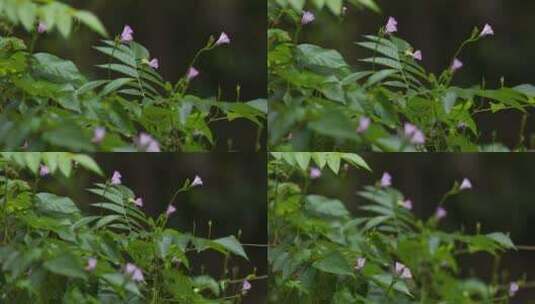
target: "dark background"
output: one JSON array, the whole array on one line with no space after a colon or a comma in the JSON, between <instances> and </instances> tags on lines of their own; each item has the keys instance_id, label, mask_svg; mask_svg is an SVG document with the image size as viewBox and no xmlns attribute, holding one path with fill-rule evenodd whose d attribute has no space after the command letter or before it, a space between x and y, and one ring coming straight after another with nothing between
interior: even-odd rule
<instances>
[{"instance_id":1,"label":"dark background","mask_svg":"<svg viewBox=\"0 0 535 304\"><path fill-rule=\"evenodd\" d=\"M191 180L197 174L204 180L204 186L195 188L189 192L180 194L175 201L177 212L169 219L168 226L192 233L194 222L197 236L208 237L208 220L213 221L212 238L224 237L232 234L237 236L239 230L243 231L240 242L248 244L267 244L266 169L265 155L260 153L211 153L181 154L163 153L159 154L141 153L100 153L93 156L109 178L115 169L123 174L122 182L144 200L143 211L154 217L164 213L175 191L181 187L187 177ZM85 210L86 214L100 212L88 205L98 202L98 197L86 191L95 182L103 182L104 179L87 173L83 170L77 170L76 177L68 180L59 176L47 178L43 187L70 197ZM240 258L234 258L230 265L239 267L241 277L251 273L256 266L258 275L265 275L267 270L267 249L260 247L247 247L245 249L250 259L250 263ZM221 254L209 253L197 257L191 261L195 272L199 273L202 266L206 267L207 272L219 278L223 268L223 258ZM267 280L252 281L252 289L243 303L265 303L267 292Z\"/></svg>"},{"instance_id":2,"label":"dark background","mask_svg":"<svg viewBox=\"0 0 535 304\"><path fill-rule=\"evenodd\" d=\"M376 0L382 10L382 14L377 14L367 10L360 10L350 7L346 16L342 21L325 11L319 15L316 22L308 26L302 35L302 40L316 43L325 47L339 49L351 65L358 66L358 59L367 57L372 53L355 45L354 42L362 41L362 35L377 33L378 29L386 24L388 16L394 16L399 22L397 35L408 41L417 49L421 49L424 57L423 64L428 71L437 74L449 66L453 55L461 43L468 37L475 26L481 29L486 22L492 25L497 34L470 45L459 57L465 64L464 68L455 76L454 85L466 87L480 83L484 78L489 88L499 88L499 79L504 76L505 85L512 86L525 83L535 84L535 30L533 16L535 9L535 1L505 0L408 0L404 1L386 0ZM505 112L494 115L492 119L489 114L478 114L477 118L481 125L485 142L492 140L492 130L497 130L497 139L510 145L517 144L520 125L520 114L513 112ZM529 118L528 123L529 134L535 132L535 119Z\"/></svg>"},{"instance_id":3,"label":"dark background","mask_svg":"<svg viewBox=\"0 0 535 304\"><path fill-rule=\"evenodd\" d=\"M441 227L449 231L453 231L462 229L471 234L476 233L476 224L480 222L482 233L500 232L511 233L511 237L516 245L535 245L535 229L532 224L535 220L534 188L535 174L535 154L520 154L496 153L482 154L428 153L424 154L400 153L370 153L363 156L373 170L371 174L363 170L350 169L345 177L337 177L325 170L323 177L313 182L310 188L313 192L341 199L355 213L359 213L358 208L367 202L355 194L364 186L376 183L387 170L392 176L393 186L413 201L413 210L418 217L426 219L433 214L441 198L452 186L455 181L461 182L464 177L470 178L474 188L448 200L445 205L449 215L441 223ZM511 280L520 279L525 273L529 282L535 280L535 251L510 251L503 257L500 270L509 274ZM460 259L464 275L475 275L490 282L492 259L489 254L479 254L473 257ZM512 303L535 303L535 290L521 289Z\"/></svg>"},{"instance_id":4,"label":"dark background","mask_svg":"<svg viewBox=\"0 0 535 304\"><path fill-rule=\"evenodd\" d=\"M205 45L211 34L217 39L224 30L231 38L231 44L216 49L203 55L195 66L202 72L197 79L192 82L192 92L204 97L216 96L221 87L222 99L226 101L233 101L237 100L236 87L241 86L241 101L247 101L267 97L266 84L267 75L266 64L266 0L182 0L178 1L162 0L147 1L143 0L74 0L66 2L77 8L89 10L97 15L103 23L112 38L121 33L126 23L134 29L134 39L149 49L151 56L160 59L160 71L165 79L174 83L185 74L188 67L196 52ZM94 65L108 62L106 58L91 47L99 44L101 37L84 27L80 27L67 39L62 38L56 31L39 40L36 50L50 52L64 58L74 61L84 73L94 79L105 76ZM227 141L232 138L234 149L252 151L254 147L256 131L251 123L238 121L231 123L218 123L213 125L220 143L217 147L222 150L228 150Z\"/></svg>"}]
</instances>

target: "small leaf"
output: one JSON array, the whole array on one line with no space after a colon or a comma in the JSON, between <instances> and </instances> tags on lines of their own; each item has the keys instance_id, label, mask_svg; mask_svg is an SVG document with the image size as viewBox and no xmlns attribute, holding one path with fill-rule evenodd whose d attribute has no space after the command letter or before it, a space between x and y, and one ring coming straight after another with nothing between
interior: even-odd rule
<instances>
[{"instance_id":1,"label":"small leaf","mask_svg":"<svg viewBox=\"0 0 535 304\"><path fill-rule=\"evenodd\" d=\"M217 239L212 242L214 242L222 246L226 249L235 254L244 258L248 260L248 257L239 241L233 236L228 236L228 237Z\"/></svg>"}]
</instances>

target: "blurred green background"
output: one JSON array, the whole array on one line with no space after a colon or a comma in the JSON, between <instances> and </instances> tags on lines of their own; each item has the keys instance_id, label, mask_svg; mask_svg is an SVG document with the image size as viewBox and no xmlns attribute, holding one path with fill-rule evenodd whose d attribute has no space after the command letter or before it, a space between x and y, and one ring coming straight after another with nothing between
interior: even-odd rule
<instances>
[{"instance_id":1,"label":"blurred green background","mask_svg":"<svg viewBox=\"0 0 535 304\"><path fill-rule=\"evenodd\" d=\"M417 49L421 49L424 57L423 64L428 71L437 74L450 65L452 57L462 41L468 37L475 26L482 28L485 23L491 24L497 34L470 46L459 57L465 64L464 68L455 76L454 85L465 87L481 83L484 78L488 87L498 88L502 76L506 85L513 86L525 83L535 84L535 30L533 16L535 9L535 1L507 0L408 0L404 1L388 0L376 0L382 10L382 14L377 14L367 10L358 10L350 6L343 20L333 16L327 11L322 12L313 24L309 25L301 35L302 41L315 43L325 47L339 49L351 65L359 66L358 59L367 57L372 53L355 45L354 42L361 41L362 35L377 33L378 29L386 24L388 16L394 16L399 22L397 35L408 41ZM490 114L479 114L477 118L483 132L483 139L488 142L493 138L492 130L497 130L496 139L511 145L517 144L520 125L520 113L504 112L494 115L491 120ZM527 135L535 132L535 119L529 118Z\"/></svg>"},{"instance_id":2,"label":"blurred green background","mask_svg":"<svg viewBox=\"0 0 535 304\"><path fill-rule=\"evenodd\" d=\"M178 195L175 204L177 211L168 222L169 226L192 233L194 224L197 236L208 237L208 221L213 221L212 237L216 238L231 235L238 235L238 231L242 231L241 242L248 244L267 244L266 173L266 156L261 153L163 153L159 154L141 153L100 153L93 156L109 178L115 169L123 174L122 182L144 200L143 211L154 217L164 213L175 191L182 186L186 178L192 179L197 174L204 180L204 185L193 189L189 192ZM92 175L82 170L78 170L77 175L69 180L58 176L46 178L40 188L65 195L77 202L86 214L101 212L88 205L98 202L98 197L86 191L95 182L104 182L103 178ZM232 260L230 267L238 267L241 277L251 273L256 267L258 275L265 275L267 270L267 250L262 247L245 246L250 262L237 258ZM191 261L195 273L199 274L203 266L208 273L220 278L223 267L223 258L220 254L210 253L197 256ZM252 282L253 288L243 303L266 303L267 285L265 279Z\"/></svg>"},{"instance_id":3,"label":"blurred green background","mask_svg":"<svg viewBox=\"0 0 535 304\"><path fill-rule=\"evenodd\" d=\"M237 86L240 85L240 100L245 101L267 97L266 82L267 77L266 62L266 2L262 0L189 0L171 1L157 0L153 1L141 0L72 0L66 2L77 8L89 10L99 17L112 37L121 33L125 24L129 25L135 30L134 39L148 48L152 56L160 60L160 71L166 80L174 82L184 75L195 53L204 46L211 34L217 39L220 33L224 31L231 37L231 45L218 48L211 52L203 55L196 66L202 72L192 84L192 92L204 97L217 96L220 89L224 101L235 101L237 97ZM99 44L100 37L84 27L79 27L67 41L55 32L38 41L36 50L49 52L75 62L84 73L93 79L106 76L94 65L108 62L106 58L91 47ZM228 141L232 140L234 148L241 151L253 151L257 132L251 123L237 121L232 123L215 123L212 129L216 131L220 150L228 150Z\"/></svg>"},{"instance_id":4,"label":"blurred green background","mask_svg":"<svg viewBox=\"0 0 535 304\"><path fill-rule=\"evenodd\" d=\"M321 178L312 182L310 187L311 192L341 199L357 215L359 211L359 207L366 203L365 199L356 196L356 192L361 190L363 186L377 183L385 171L392 175L393 186L401 191L405 196L413 201L415 215L425 220L433 214L441 198L452 186L455 181L460 181L467 176L472 182L474 188L448 200L445 205L449 215L441 222L441 227L449 231L463 230L472 234L476 232L476 225L480 222L482 233L499 232L510 233L515 244L535 246L535 226L531 225L535 219L535 201L533 184L535 180L535 155L526 153L522 154L495 153L483 154L429 153L422 154L410 153L371 153L362 155L374 172L370 173L363 170L350 169L338 177L326 170ZM535 281L535 251L520 251L507 253L502 259L500 270L509 274L511 280L520 278L526 273L528 280ZM463 275L475 275L490 281L492 258L486 254L479 254L473 257L461 259ZM512 303L535 303L535 290L520 290Z\"/></svg>"}]
</instances>

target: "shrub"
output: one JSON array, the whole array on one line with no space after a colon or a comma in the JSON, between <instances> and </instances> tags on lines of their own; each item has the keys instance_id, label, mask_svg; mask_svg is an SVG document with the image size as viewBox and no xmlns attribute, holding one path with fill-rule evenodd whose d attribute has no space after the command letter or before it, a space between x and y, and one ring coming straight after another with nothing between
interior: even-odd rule
<instances>
[{"instance_id":1,"label":"shrub","mask_svg":"<svg viewBox=\"0 0 535 304\"><path fill-rule=\"evenodd\" d=\"M270 128L269 145L273 151L332 151L336 150L353 151L358 150L389 151L507 151L511 149L522 151L530 148L524 137L528 112L533 109L535 86L524 84L511 87L503 81L494 89L484 82L463 87L453 84L455 75L462 72L461 52L470 45L495 34L492 28L488 23L483 29L475 28L451 59L451 65L437 74L426 70L421 62L425 60L425 54L397 35L398 23L392 16L375 35L366 35L357 45L369 51L370 56L359 60L360 66L353 68L337 50L329 49L310 43L302 43L298 34L315 26L315 11L303 11L305 1L288 1L289 5L282 1L270 1L268 43L269 95L270 105L269 124ZM512 148L498 142L484 142L476 117L482 113L495 113L504 111L517 111L522 113L518 143ZM341 1L309 1L313 3L327 4L332 12L342 18L347 12L340 8ZM371 1L357 1L373 9L378 9Z\"/></svg>"},{"instance_id":2,"label":"shrub","mask_svg":"<svg viewBox=\"0 0 535 304\"><path fill-rule=\"evenodd\" d=\"M72 151L201 151L214 149L218 141L213 134L213 123L222 120L229 122L239 119L245 119L261 133L265 123L266 101L261 99L241 103L237 88L237 102L222 102L218 96L205 98L189 93L189 85L199 73L194 66L200 55L213 51L230 43L230 38L223 32L217 40L210 36L206 45L194 56L187 73L174 82L164 80L158 72L159 62L145 47L134 41L135 33L131 27L125 26L122 33L110 39L104 27L96 17L87 11L80 11L57 1L25 1L1 0L0 5L1 30L5 33L0 38L0 92L1 111L0 118L0 149L10 151L24 150L35 151L67 150ZM70 36L75 22L84 24L105 38L95 50L108 56L110 61L96 66L107 74L106 79L88 80L78 69L74 63L51 54L34 52L35 42L57 29L66 38ZM21 24L32 35L28 42L13 35L16 26ZM261 149L260 137L254 147L251 143L251 149Z\"/></svg>"},{"instance_id":3,"label":"shrub","mask_svg":"<svg viewBox=\"0 0 535 304\"><path fill-rule=\"evenodd\" d=\"M459 257L481 253L489 254L498 261L503 253L517 248L506 234L499 232L470 235L462 231L448 232L441 229L441 222L447 215L448 198L471 188L469 180L454 184L439 203L435 213L427 219L419 219L411 212L412 204L401 192L392 187L391 177L386 173L375 185L365 186L356 193L363 199L358 212L350 212L344 203L338 199L326 196L314 188L313 179L334 177L327 171L341 176L350 168L370 170L362 158L354 154L334 153L304 153L272 153L269 164L269 237L270 245L269 258L270 302L310 303L507 303L525 282L509 282L507 278L495 272L491 282L461 273Z\"/></svg>"},{"instance_id":4,"label":"shrub","mask_svg":"<svg viewBox=\"0 0 535 304\"><path fill-rule=\"evenodd\" d=\"M203 184L201 179L186 180L171 200L165 213L153 219L142 211L143 200L121 182L121 174L117 172L110 178L87 190L100 199L90 205L100 211L98 215L85 216L77 204L70 198L47 192L39 192L39 181L62 175L71 180L75 177L74 173L80 167L102 176L102 171L92 159L85 155L65 153L1 153L0 158L1 173L0 180L0 282L0 302L5 303L230 303L239 303L251 287L252 281L258 278L254 273L241 278L235 266L230 269L235 259L249 259L236 236L211 239L168 227L167 222L176 210L173 204L177 196ZM203 252L220 252L223 272L218 278L202 271L191 260Z\"/></svg>"}]
</instances>

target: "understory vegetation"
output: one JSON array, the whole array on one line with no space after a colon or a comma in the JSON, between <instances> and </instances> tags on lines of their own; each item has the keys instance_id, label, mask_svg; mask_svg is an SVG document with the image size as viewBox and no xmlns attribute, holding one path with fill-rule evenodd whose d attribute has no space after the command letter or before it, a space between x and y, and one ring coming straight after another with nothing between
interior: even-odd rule
<instances>
[{"instance_id":1,"label":"understory vegetation","mask_svg":"<svg viewBox=\"0 0 535 304\"><path fill-rule=\"evenodd\" d=\"M344 16L351 13L353 7L379 12L379 7L372 1L347 1L347 6L340 0L297 1L283 0L269 0L268 57L269 84L268 89L270 106L269 121L270 130L269 145L272 151L383 151L387 152L404 151L523 151L533 148L526 135L528 114L535 108L535 86L530 84L510 85L503 80L499 83L459 84L455 82L456 75L463 72L463 66L471 63L462 61L463 52L469 52L470 46L483 39L491 39L495 32L490 24L478 24L451 57L451 64L440 71L427 71L424 66L426 55L415 46L401 38L399 32L404 27L393 17L385 18L385 25L376 32L365 36L356 42L357 47L368 51L369 55L363 58L344 58L339 51L319 45L314 41L306 42L302 40L300 34L307 31L319 30L319 12L323 10L329 11L340 19L339 30L344 31ZM478 122L478 115L489 114L492 120L496 113L504 111L519 111L518 139L513 145L507 146L496 139L485 140ZM357 67L348 62L359 62Z\"/></svg>"},{"instance_id":2,"label":"understory vegetation","mask_svg":"<svg viewBox=\"0 0 535 304\"><path fill-rule=\"evenodd\" d=\"M257 141L250 143L250 150L263 149L260 139L264 127L267 110L266 100L261 98L245 102L240 101L239 87L236 91L236 101L224 102L217 96L206 98L189 93L189 85L201 73L210 73L195 68L198 59L223 47L232 47L231 38L223 32L209 38L205 46L192 56L191 64L183 69L187 72L178 71L178 80L165 80L158 72L160 63L156 55L135 40L135 29L127 25L111 37L99 19L90 12L76 9L56 0L45 1L31 0L0 0L0 149L7 151L136 151L156 152L163 151L198 151L213 150L219 142L215 134L214 123L220 121L231 123L240 118L250 122L249 127L257 130ZM35 44L39 40L58 33L66 39L76 39L72 34L83 25L99 34L103 39L94 49L110 58L96 66L106 77L102 79L88 79L77 67L75 63L46 52L35 52ZM234 149L230 143L222 143L229 150ZM29 34L21 35L21 28Z\"/></svg>"},{"instance_id":3,"label":"understory vegetation","mask_svg":"<svg viewBox=\"0 0 535 304\"><path fill-rule=\"evenodd\" d=\"M534 287L523 278L510 277L506 270L500 270L500 260L504 253L513 251L517 248L507 234L501 232L483 233L484 227L478 226L477 233L470 234L463 230L449 231L443 228L443 222L448 215L449 198L474 190L469 179L457 180L437 205L435 213L427 218L416 217L412 211L413 203L402 193L393 187L393 177L386 173L374 184L355 190L360 199L357 207L325 194L315 187L318 180L330 178L332 183L343 178L349 170L371 170L363 159L356 154L338 153L294 153L272 152L269 163L269 257L270 303L375 303L379 304L428 303L508 303L521 288ZM489 281L472 269L467 272L460 259L482 254L491 256L494 261Z\"/></svg>"},{"instance_id":4,"label":"understory vegetation","mask_svg":"<svg viewBox=\"0 0 535 304\"><path fill-rule=\"evenodd\" d=\"M201 191L203 182L200 176L183 181L165 209L158 217L152 217L143 212L145 202L123 183L121 173L116 171L107 179L94 160L86 155L66 153L34 153L0 153L0 303L152 303L188 303L197 304L220 303L241 303L258 278L254 269L240 269L235 263L237 259L245 259L248 265L248 257L237 236L231 235L221 238L203 237L169 227L168 220L181 210L175 201L186 191ZM103 181L86 190L94 194L95 202L75 202L71 198L40 190L43 180L57 179L75 180L78 170L87 170L100 177ZM220 255L221 273L214 274L204 270L197 257L207 252L217 253L212 259ZM93 215L88 215L86 209L91 209Z\"/></svg>"}]
</instances>

